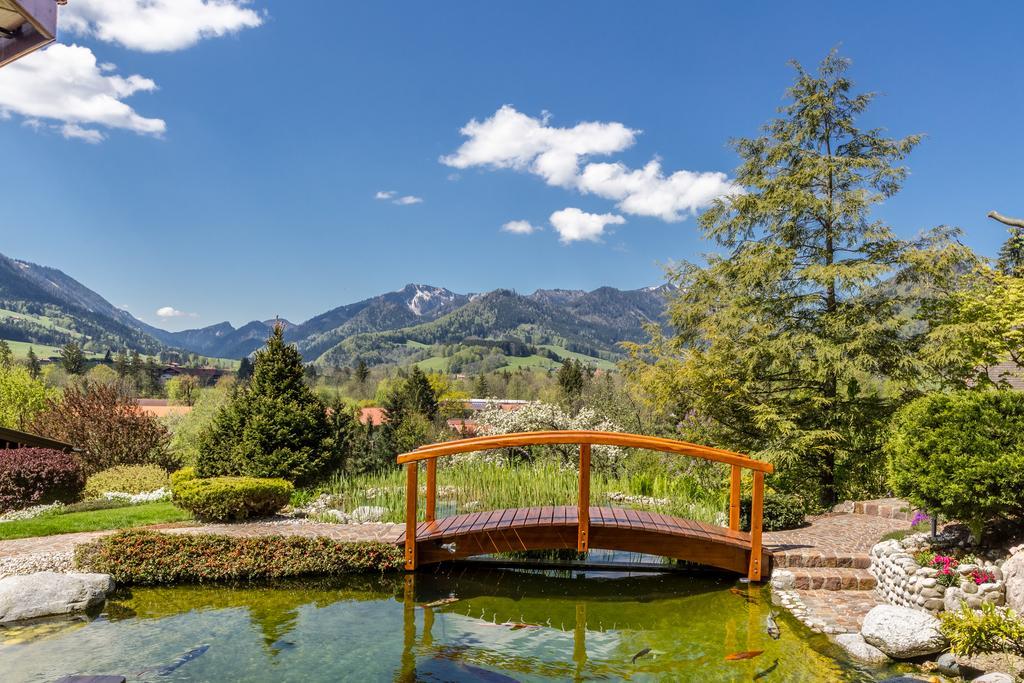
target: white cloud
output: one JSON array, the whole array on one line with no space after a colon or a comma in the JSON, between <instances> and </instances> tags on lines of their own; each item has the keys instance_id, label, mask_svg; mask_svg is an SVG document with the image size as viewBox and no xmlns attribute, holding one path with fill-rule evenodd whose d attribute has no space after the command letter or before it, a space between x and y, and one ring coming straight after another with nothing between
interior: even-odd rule
<instances>
[{"instance_id":1,"label":"white cloud","mask_svg":"<svg viewBox=\"0 0 1024 683\"><path fill-rule=\"evenodd\" d=\"M410 195L406 195L394 200L393 204L394 203L400 205L410 205L422 203L424 200L420 197Z\"/></svg>"},{"instance_id":2,"label":"white cloud","mask_svg":"<svg viewBox=\"0 0 1024 683\"><path fill-rule=\"evenodd\" d=\"M189 313L178 310L171 306L160 307L156 312L156 315L161 318L167 319L172 318L188 317L195 318L199 315L195 313Z\"/></svg>"},{"instance_id":3,"label":"white cloud","mask_svg":"<svg viewBox=\"0 0 1024 683\"><path fill-rule=\"evenodd\" d=\"M102 133L89 125L129 130L137 133L160 136L166 131L166 123L161 119L143 117L122 100L138 92L149 92L156 89L156 83L139 75L124 77L102 70L91 50L81 46L56 44L47 49L33 53L0 69L0 111L24 116L28 125L37 119L55 120L64 124L59 129L65 137L97 142L103 139Z\"/></svg>"},{"instance_id":4,"label":"white cloud","mask_svg":"<svg viewBox=\"0 0 1024 683\"><path fill-rule=\"evenodd\" d=\"M525 220L512 220L502 225L501 230L509 233L526 235L531 234L542 229L541 227L532 225L531 223Z\"/></svg>"},{"instance_id":5,"label":"white cloud","mask_svg":"<svg viewBox=\"0 0 1024 683\"><path fill-rule=\"evenodd\" d=\"M551 214L550 221L555 230L559 233L561 243L566 244L581 240L599 241L608 225L620 225L626 222L622 216L608 213L602 214L593 214L585 212L577 208L565 208Z\"/></svg>"},{"instance_id":6,"label":"white cloud","mask_svg":"<svg viewBox=\"0 0 1024 683\"><path fill-rule=\"evenodd\" d=\"M396 195L396 191L378 191L375 195L375 199L380 200L387 200L391 199Z\"/></svg>"},{"instance_id":7,"label":"white cloud","mask_svg":"<svg viewBox=\"0 0 1024 683\"><path fill-rule=\"evenodd\" d=\"M264 21L263 13L248 7L248 0L74 0L60 9L60 28L71 33L121 45L129 49L147 52L161 52L185 49L205 38L217 37L260 26Z\"/></svg>"},{"instance_id":8,"label":"white cloud","mask_svg":"<svg viewBox=\"0 0 1024 683\"><path fill-rule=\"evenodd\" d=\"M652 160L641 169L632 169L621 163L587 163L581 171L580 166L588 156L613 154L632 147L639 132L616 122L585 122L570 128L557 128L549 125L549 115L534 119L506 105L485 121L470 120L460 131L467 139L454 154L441 157L442 164L462 169L477 166L528 171L543 178L549 185L570 188L617 202L617 209L629 214L656 217L669 222L681 221L684 216L708 205L715 198L742 191L723 173L680 170L666 176L658 160Z\"/></svg>"},{"instance_id":9,"label":"white cloud","mask_svg":"<svg viewBox=\"0 0 1024 683\"><path fill-rule=\"evenodd\" d=\"M455 168L463 169L475 166L528 170L543 177L549 184L563 186L571 185L578 172L580 157L596 154L605 155L623 150L633 145L637 132L617 123L583 122L571 128L556 128L548 125L549 118L546 113L539 119L522 114L510 105L504 105L491 117L482 121L473 119L460 130L461 134L469 139L453 154L441 157L441 162Z\"/></svg>"},{"instance_id":10,"label":"white cloud","mask_svg":"<svg viewBox=\"0 0 1024 683\"><path fill-rule=\"evenodd\" d=\"M385 201L391 201L391 203L398 205L410 205L422 203L424 200L420 197L411 195L397 196L398 192L391 190L386 191L379 191L375 193L375 199Z\"/></svg>"}]
</instances>

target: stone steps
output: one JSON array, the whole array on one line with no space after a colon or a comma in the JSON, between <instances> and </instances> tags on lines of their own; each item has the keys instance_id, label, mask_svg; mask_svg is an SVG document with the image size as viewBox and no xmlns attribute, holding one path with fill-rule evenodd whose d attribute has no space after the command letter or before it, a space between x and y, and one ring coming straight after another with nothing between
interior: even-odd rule
<instances>
[{"instance_id":1,"label":"stone steps","mask_svg":"<svg viewBox=\"0 0 1024 683\"><path fill-rule=\"evenodd\" d=\"M804 551L798 550L787 550L773 552L773 567L778 568L848 568L865 569L869 567L871 563L870 555L866 553L836 552L813 550Z\"/></svg>"},{"instance_id":2,"label":"stone steps","mask_svg":"<svg viewBox=\"0 0 1024 683\"><path fill-rule=\"evenodd\" d=\"M898 499L880 499L854 502L851 510L852 514L858 514L905 521L910 521L914 513L913 507L906 501Z\"/></svg>"},{"instance_id":3,"label":"stone steps","mask_svg":"<svg viewBox=\"0 0 1024 683\"><path fill-rule=\"evenodd\" d=\"M833 591L869 591L874 589L877 584L876 578L866 569L849 567L807 567L805 568L792 568L788 570L793 576L792 588L798 590Z\"/></svg>"}]
</instances>

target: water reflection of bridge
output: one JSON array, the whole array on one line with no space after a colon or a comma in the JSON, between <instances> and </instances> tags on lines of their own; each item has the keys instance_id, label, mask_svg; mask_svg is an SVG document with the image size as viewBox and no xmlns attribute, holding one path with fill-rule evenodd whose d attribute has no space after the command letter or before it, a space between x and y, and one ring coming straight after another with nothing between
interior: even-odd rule
<instances>
[{"instance_id":1,"label":"water reflection of bridge","mask_svg":"<svg viewBox=\"0 0 1024 683\"><path fill-rule=\"evenodd\" d=\"M424 446L398 457L398 462L407 466L406 530L398 542L405 547L405 569L414 570L417 566L479 555L530 550L605 549L665 556L745 574L753 581L760 581L770 557L762 548L762 525L764 474L774 471L771 465L737 453L675 440L629 434L588 431L552 431L478 437ZM580 451L579 494L576 506L549 506L487 511L436 518L437 458L457 454L514 447L578 443ZM652 512L589 505L591 449L594 444L656 450L730 465L729 528ZM740 531L740 502L744 468L752 473L750 532ZM419 463L426 464L426 495L425 520L417 521Z\"/></svg>"}]
</instances>

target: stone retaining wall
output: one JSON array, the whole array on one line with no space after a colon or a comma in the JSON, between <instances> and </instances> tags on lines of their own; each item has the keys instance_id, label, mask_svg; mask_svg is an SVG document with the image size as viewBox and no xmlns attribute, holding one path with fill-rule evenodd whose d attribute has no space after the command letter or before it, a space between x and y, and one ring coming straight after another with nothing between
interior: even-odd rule
<instances>
[{"instance_id":1,"label":"stone retaining wall","mask_svg":"<svg viewBox=\"0 0 1024 683\"><path fill-rule=\"evenodd\" d=\"M967 575L979 565L963 564L956 569L960 577L959 586L948 587L938 582L939 570L933 567L922 567L915 561L913 553L921 549L921 539L913 536L902 541L894 540L885 541L875 545L870 552L871 562L869 570L877 581L876 590L880 597L890 604L907 607L936 614L945 610L958 609L963 600L973 609L977 609L986 601L1001 607L1005 601L1005 587L1001 570L998 566L988 563L982 568L993 574L995 582L977 584Z\"/></svg>"}]
</instances>

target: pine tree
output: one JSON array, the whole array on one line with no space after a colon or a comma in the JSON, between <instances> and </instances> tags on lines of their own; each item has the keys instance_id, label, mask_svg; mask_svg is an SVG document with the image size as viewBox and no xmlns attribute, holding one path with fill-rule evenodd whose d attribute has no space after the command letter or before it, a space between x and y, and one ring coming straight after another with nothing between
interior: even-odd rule
<instances>
[{"instance_id":1,"label":"pine tree","mask_svg":"<svg viewBox=\"0 0 1024 683\"><path fill-rule=\"evenodd\" d=\"M0 369L8 370L12 368L14 364L13 353L8 343L4 340L0 340Z\"/></svg>"},{"instance_id":2,"label":"pine tree","mask_svg":"<svg viewBox=\"0 0 1024 683\"><path fill-rule=\"evenodd\" d=\"M41 374L41 366L37 356L32 347L30 347L27 354L27 365L30 376L34 379L38 379Z\"/></svg>"},{"instance_id":3,"label":"pine tree","mask_svg":"<svg viewBox=\"0 0 1024 683\"><path fill-rule=\"evenodd\" d=\"M563 395L568 403L574 407L578 404L582 396L585 384L585 371L581 361L574 359L566 359L563 362L557 374L557 381Z\"/></svg>"},{"instance_id":4,"label":"pine tree","mask_svg":"<svg viewBox=\"0 0 1024 683\"><path fill-rule=\"evenodd\" d=\"M339 463L343 444L338 443L325 406L305 383L302 357L296 349L283 341L283 326L277 324L263 349L256 352L252 365L253 371L249 383L236 388L231 400L215 417L211 426L202 436L197 471L201 476L241 475L263 477L282 477L302 485L314 482Z\"/></svg>"},{"instance_id":5,"label":"pine tree","mask_svg":"<svg viewBox=\"0 0 1024 683\"><path fill-rule=\"evenodd\" d=\"M241 358L237 374L238 381L246 382L251 378L253 371L252 364L248 356Z\"/></svg>"},{"instance_id":6,"label":"pine tree","mask_svg":"<svg viewBox=\"0 0 1024 683\"><path fill-rule=\"evenodd\" d=\"M117 351L117 353L115 357L113 366L115 371L120 378L125 378L129 373L129 365L128 356L123 348Z\"/></svg>"},{"instance_id":7,"label":"pine tree","mask_svg":"<svg viewBox=\"0 0 1024 683\"><path fill-rule=\"evenodd\" d=\"M105 353L103 361L105 364L110 365L112 362L112 354L110 349L108 348Z\"/></svg>"},{"instance_id":8,"label":"pine tree","mask_svg":"<svg viewBox=\"0 0 1024 683\"><path fill-rule=\"evenodd\" d=\"M370 373L366 363L362 358L358 359L358 360L354 370L356 380L361 387L364 385L368 378Z\"/></svg>"},{"instance_id":9,"label":"pine tree","mask_svg":"<svg viewBox=\"0 0 1024 683\"><path fill-rule=\"evenodd\" d=\"M684 264L671 273L677 288L668 308L673 336L655 335L649 344L634 348L628 371L637 386L685 421L693 439L771 459L780 466L773 485L817 496L820 506L832 505L845 485L853 494L874 493L885 484L879 445L885 422L921 375L914 353L922 334L905 316L915 302L893 283L912 276L917 263L932 261L948 235L937 232L910 243L897 238L888 226L870 216L870 209L898 191L907 172L899 163L919 142L920 135L888 140L878 129L859 129L858 119L873 99L872 93L854 94L846 72L849 63L832 52L824 59L816 76L795 63L796 79L788 94L790 101L760 137L733 142L742 160L736 182L746 190L717 200L699 219L706 238L725 252L708 257L707 265Z\"/></svg>"},{"instance_id":10,"label":"pine tree","mask_svg":"<svg viewBox=\"0 0 1024 683\"><path fill-rule=\"evenodd\" d=\"M1009 236L1000 249L997 261L997 267L1003 274L1015 277L1024 277L1024 229L1012 225L1009 229Z\"/></svg>"},{"instance_id":11,"label":"pine tree","mask_svg":"<svg viewBox=\"0 0 1024 683\"><path fill-rule=\"evenodd\" d=\"M63 368L68 374L75 375L82 375L85 371L85 358L81 346L77 343L72 341L67 343L61 350L60 355Z\"/></svg>"},{"instance_id":12,"label":"pine tree","mask_svg":"<svg viewBox=\"0 0 1024 683\"><path fill-rule=\"evenodd\" d=\"M486 398L490 392L490 390L487 379L485 374L481 372L476 376L474 384L474 393L476 397L482 398Z\"/></svg>"}]
</instances>

